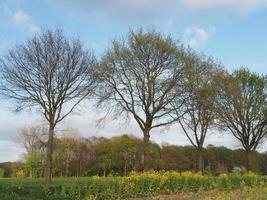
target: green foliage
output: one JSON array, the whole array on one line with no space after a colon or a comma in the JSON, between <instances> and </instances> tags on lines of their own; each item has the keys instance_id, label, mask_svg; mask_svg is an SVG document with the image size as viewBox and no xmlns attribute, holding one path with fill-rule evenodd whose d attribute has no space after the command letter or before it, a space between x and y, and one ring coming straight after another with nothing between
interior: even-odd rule
<instances>
[{"instance_id":1,"label":"green foliage","mask_svg":"<svg viewBox=\"0 0 267 200\"><path fill-rule=\"evenodd\" d=\"M26 165L24 163L18 162L16 162L12 164L12 169L13 173L12 175L13 177L22 178L27 177L26 169Z\"/></svg>"},{"instance_id":2,"label":"green foliage","mask_svg":"<svg viewBox=\"0 0 267 200\"><path fill-rule=\"evenodd\" d=\"M43 166L43 162L42 162L44 155L40 153L36 153L36 155L32 156L28 156L26 160L25 166L26 170L30 177L39 177L41 176L44 169Z\"/></svg>"},{"instance_id":3,"label":"green foliage","mask_svg":"<svg viewBox=\"0 0 267 200\"><path fill-rule=\"evenodd\" d=\"M123 135L114 137L109 139L101 138L97 138L86 140L84 137L79 140L72 140L65 138L56 138L53 159L53 177L88 176L98 175L104 176L104 169L106 177L111 174L123 176L128 174L132 171L142 171L143 140L132 136ZM148 148L148 152L147 163L148 169L157 171L164 170L173 170L181 172L186 171L197 171L197 150L192 146L181 146L164 144L160 146L157 144L150 142ZM203 157L205 161L205 173L209 173L216 175L232 172L235 167L242 168L246 165L246 155L244 150L238 149L234 150L223 147L216 147L212 145L208 145L203 151ZM29 156L25 157L25 162L17 162L6 165L0 165L0 168L5 168L5 176L24 177L42 177L44 172L44 154L37 153L33 156ZM250 155L251 159L251 171L256 172L263 175L267 175L267 153L261 153L255 152Z\"/></svg>"},{"instance_id":4,"label":"green foliage","mask_svg":"<svg viewBox=\"0 0 267 200\"><path fill-rule=\"evenodd\" d=\"M266 89L267 83L265 77L256 73L251 72L247 69L241 68L230 74L222 74L218 75L213 79L215 80L214 84L216 88L216 95L212 95L215 103L215 107L214 111L217 117L217 125L222 128L227 130L239 141L246 153L246 169L250 170L254 167L250 154L255 151L266 136L267 132L266 113L267 106L266 101Z\"/></svg>"},{"instance_id":5,"label":"green foliage","mask_svg":"<svg viewBox=\"0 0 267 200\"><path fill-rule=\"evenodd\" d=\"M2 168L0 168L0 178L4 177L5 170Z\"/></svg>"},{"instance_id":6,"label":"green foliage","mask_svg":"<svg viewBox=\"0 0 267 200\"><path fill-rule=\"evenodd\" d=\"M197 192L210 191L216 190L221 191L231 191L245 187L254 187L261 186L264 182L265 179L255 174L249 173L243 175L237 174L225 174L220 176L202 175L198 173L187 172L181 173L171 171L165 172L148 172L140 174L136 173L132 173L126 177L97 177L99 176L83 178L57 178L53 180L51 184L47 184L43 179L4 179L0 180L0 200L34 200L38 199L47 200L87 200L91 199L98 200L126 199L138 197L148 197L163 194L171 194Z\"/></svg>"}]
</instances>

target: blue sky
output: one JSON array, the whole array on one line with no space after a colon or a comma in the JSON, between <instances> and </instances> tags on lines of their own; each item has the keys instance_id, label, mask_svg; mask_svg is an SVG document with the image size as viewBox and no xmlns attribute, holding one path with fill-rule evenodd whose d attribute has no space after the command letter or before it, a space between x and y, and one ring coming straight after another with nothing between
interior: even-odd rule
<instances>
[{"instance_id":1,"label":"blue sky","mask_svg":"<svg viewBox=\"0 0 267 200\"><path fill-rule=\"evenodd\" d=\"M33 0L0 0L0 56L4 55L7 50L11 48L17 43L22 43L44 28L62 28L68 36L80 36L86 47L94 49L99 58L108 46L111 39L120 37L126 34L129 28L135 29L141 27L145 28L153 26L158 30L175 38L199 51L214 57L224 64L226 68L232 71L241 66L247 67L251 70L266 75L267 63L267 0L130 0ZM1 99L0 108L0 161L15 160L19 158L24 149L12 140L20 127L44 123L41 116L36 112L15 114L11 112L12 105ZM70 126L79 128L81 134L87 137L93 135L100 136L110 136L123 133L129 133L142 137L141 132L133 121L126 127L119 122L107 124L105 128L100 130L95 127L95 111L88 109L67 119L60 127ZM160 143L164 141L182 145L188 144L186 138L179 132L177 126L167 130L155 130L152 134L152 140ZM218 134L209 137L206 144L211 143L235 148L239 145L228 135L223 136Z\"/></svg>"}]
</instances>

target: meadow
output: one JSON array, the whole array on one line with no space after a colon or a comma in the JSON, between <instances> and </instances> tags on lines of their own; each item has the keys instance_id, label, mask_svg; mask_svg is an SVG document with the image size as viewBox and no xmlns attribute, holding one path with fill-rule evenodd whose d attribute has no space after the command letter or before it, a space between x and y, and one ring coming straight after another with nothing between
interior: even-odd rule
<instances>
[{"instance_id":1,"label":"meadow","mask_svg":"<svg viewBox=\"0 0 267 200\"><path fill-rule=\"evenodd\" d=\"M54 178L50 184L43 179L34 179L26 178L22 179L14 178L6 178L0 179L0 199L3 200L96 200L129 199L207 199L267 199L267 194L266 179L253 173L239 174L232 173L215 176L207 174L203 175L199 173L187 172L182 173L171 171L152 172L154 171L143 173L132 173L126 177L111 176L107 177L101 177L95 176L91 177L69 178Z\"/></svg>"}]
</instances>

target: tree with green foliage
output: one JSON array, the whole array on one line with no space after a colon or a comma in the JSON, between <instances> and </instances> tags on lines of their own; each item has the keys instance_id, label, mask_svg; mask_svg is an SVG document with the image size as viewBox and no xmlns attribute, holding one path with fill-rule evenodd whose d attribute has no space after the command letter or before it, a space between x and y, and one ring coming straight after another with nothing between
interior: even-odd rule
<instances>
[{"instance_id":1,"label":"tree with green foliage","mask_svg":"<svg viewBox=\"0 0 267 200\"><path fill-rule=\"evenodd\" d=\"M214 99L215 103L215 109L217 117L217 122L218 126L226 129L240 142L246 153L246 167L249 171L251 163L250 158L251 153L255 151L259 145L265 138L267 134L267 112L266 91L267 81L266 77L254 73L242 68L230 75L226 73L216 77L214 84L217 88L216 91L217 91Z\"/></svg>"},{"instance_id":2,"label":"tree with green foliage","mask_svg":"<svg viewBox=\"0 0 267 200\"><path fill-rule=\"evenodd\" d=\"M44 159L45 157L43 153L37 153L33 156L27 155L25 165L25 170L27 170L27 172L25 173L29 174L30 179L31 178L34 178L43 177L44 167Z\"/></svg>"},{"instance_id":3,"label":"tree with green foliage","mask_svg":"<svg viewBox=\"0 0 267 200\"><path fill-rule=\"evenodd\" d=\"M77 176L86 176L115 174L123 176L128 175L130 171L142 171L142 160L144 141L140 138L132 136L123 135L110 138L85 138L66 140L66 136L56 137L55 139L53 155L53 177L61 177L66 176L70 177ZM181 146L165 144L159 145L150 141L148 147L147 168L150 170L173 170L181 172L186 171L193 171L198 170L197 162L198 158L198 154L197 149L193 146ZM218 147L209 144L206 148L203 148L203 159L205 163L204 173L209 173L218 174L231 172L235 169L243 169L246 163L246 154L245 150L241 149L232 150L222 146ZM5 169L5 176L9 176L22 177L43 177L44 164L39 161L44 159L45 155L32 157L31 158L27 153L23 162L11 163L0 163L0 168ZM251 171L266 175L267 173L267 154L254 151L250 156L252 163L250 167ZM68 152L71 156L67 158L66 150L71 152ZM72 145L68 144L69 141Z\"/></svg>"},{"instance_id":4,"label":"tree with green foliage","mask_svg":"<svg viewBox=\"0 0 267 200\"><path fill-rule=\"evenodd\" d=\"M243 166L238 164L235 155L233 151L222 146L220 147L216 147L212 145L208 145L206 149L206 157L208 161L208 165L212 171L216 174L227 173L232 171L234 166L241 166L239 167Z\"/></svg>"},{"instance_id":5,"label":"tree with green foliage","mask_svg":"<svg viewBox=\"0 0 267 200\"><path fill-rule=\"evenodd\" d=\"M78 130L78 129L69 127L60 131L61 135L60 137L56 138L55 139L55 146L53 156L53 160L54 164L53 169L53 173L54 175L63 177L63 176L67 177L72 176L80 176L82 173L82 171L88 161L90 153L91 153L90 145L89 141L84 138L82 138Z\"/></svg>"},{"instance_id":6,"label":"tree with green foliage","mask_svg":"<svg viewBox=\"0 0 267 200\"><path fill-rule=\"evenodd\" d=\"M161 151L161 169L168 170L177 170L180 172L184 171L189 170L191 165L191 161L187 155L185 154L186 148L184 147L179 146L175 145L170 145L166 144L162 146ZM187 153L189 152L188 150Z\"/></svg>"},{"instance_id":7,"label":"tree with green foliage","mask_svg":"<svg viewBox=\"0 0 267 200\"><path fill-rule=\"evenodd\" d=\"M97 164L103 173L103 176L106 176L108 172L110 172L112 168L115 161L112 154L113 150L112 142L110 140L106 139L105 139L101 141L94 146L96 157L97 155Z\"/></svg>"},{"instance_id":8,"label":"tree with green foliage","mask_svg":"<svg viewBox=\"0 0 267 200\"><path fill-rule=\"evenodd\" d=\"M135 156L137 150L133 139L127 135L123 135L121 136L112 138L112 144L114 148L113 149L115 156L116 154L118 155L117 166L119 163L122 167L124 176L126 176L128 175L128 171L132 169L134 164Z\"/></svg>"}]
</instances>

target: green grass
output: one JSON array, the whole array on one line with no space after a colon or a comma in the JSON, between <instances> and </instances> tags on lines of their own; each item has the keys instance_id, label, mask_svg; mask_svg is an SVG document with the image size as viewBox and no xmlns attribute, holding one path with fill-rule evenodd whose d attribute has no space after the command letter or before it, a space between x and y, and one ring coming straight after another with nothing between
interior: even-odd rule
<instances>
[{"instance_id":1,"label":"green grass","mask_svg":"<svg viewBox=\"0 0 267 200\"><path fill-rule=\"evenodd\" d=\"M237 190L229 191L223 191L225 192L219 191L214 191L210 194L203 198L203 200L266 200L267 198L267 186L260 186L256 187L245 187Z\"/></svg>"},{"instance_id":2,"label":"green grass","mask_svg":"<svg viewBox=\"0 0 267 200\"><path fill-rule=\"evenodd\" d=\"M153 197L142 198L134 199L137 200L266 200L267 198L267 188L266 186L264 187L251 187L247 188L247 187L241 189L229 191L223 191L215 190L206 192L192 193L186 193L167 195L161 195Z\"/></svg>"}]
</instances>

